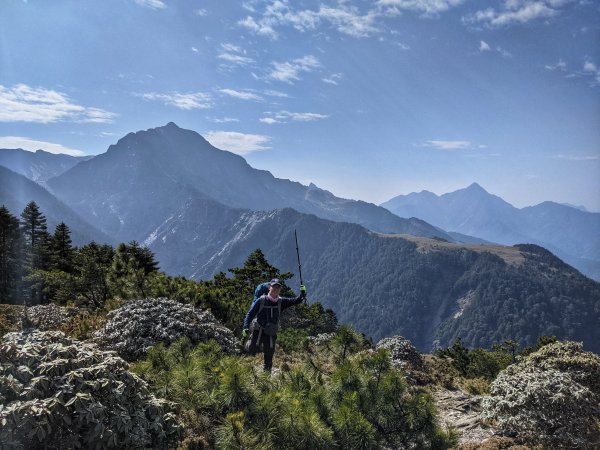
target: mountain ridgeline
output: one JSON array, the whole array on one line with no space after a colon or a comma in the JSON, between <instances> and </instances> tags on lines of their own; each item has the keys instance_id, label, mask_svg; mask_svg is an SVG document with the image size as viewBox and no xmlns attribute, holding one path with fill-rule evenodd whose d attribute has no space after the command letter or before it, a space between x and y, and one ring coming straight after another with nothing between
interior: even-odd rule
<instances>
[{"instance_id":1,"label":"mountain ridgeline","mask_svg":"<svg viewBox=\"0 0 600 450\"><path fill-rule=\"evenodd\" d=\"M43 185L49 179L58 176L73 167L80 162L91 159L94 156L72 156L64 154L55 154L40 150L34 152L26 151L22 149L0 149L0 166L3 166L34 181Z\"/></svg>"},{"instance_id":2,"label":"mountain ridgeline","mask_svg":"<svg viewBox=\"0 0 600 450\"><path fill-rule=\"evenodd\" d=\"M407 233L431 237L436 236L452 240L445 232L417 219L401 219L385 209L366 202L342 199L313 185L308 187L299 183L275 178L271 173L253 168L240 156L216 149L196 132L179 128L173 122L165 126L129 134L110 147L107 152L80 164L48 182L49 188L87 220L93 220L104 231L120 240L133 239L144 241L152 227L157 227L172 215L174 207L183 204L190 198L209 198L231 207L265 211L287 207L331 220L358 223L375 231L390 233Z\"/></svg>"},{"instance_id":3,"label":"mountain ridgeline","mask_svg":"<svg viewBox=\"0 0 600 450\"><path fill-rule=\"evenodd\" d=\"M453 232L465 234L501 244L512 245L525 242L533 243L545 247L587 275L600 281L600 214L583 211L576 208L548 201L537 205L518 209L508 203L499 197L486 192L480 185L474 183L467 188L439 196L427 191L394 197L381 205L401 217L418 217L449 232L460 240Z\"/></svg>"},{"instance_id":4,"label":"mountain ridgeline","mask_svg":"<svg viewBox=\"0 0 600 450\"><path fill-rule=\"evenodd\" d=\"M591 350L600 351L600 286L537 245L502 246L481 244L482 239L446 232L419 219L403 219L381 207L358 201L341 199L322 189L276 178L268 172L251 168L242 157L214 148L197 133L169 124L163 127L128 134L104 153L46 181L51 193L9 170L2 178L0 200L15 214L23 207L14 201L14 185L39 204L49 219L58 215L74 230L88 222L99 230L97 240L110 235L111 243L137 241L149 247L166 273L204 281L241 264L254 250L260 247L270 262L284 271L297 271L294 229L298 232L304 279L310 298L334 310L342 322L351 324L374 339L401 333L423 351L450 345L459 336L466 345L487 347L508 339L531 346L539 335L556 335L559 339L578 340ZM523 234L519 244L535 241ZM38 198L47 199L43 206Z\"/></svg>"}]
</instances>

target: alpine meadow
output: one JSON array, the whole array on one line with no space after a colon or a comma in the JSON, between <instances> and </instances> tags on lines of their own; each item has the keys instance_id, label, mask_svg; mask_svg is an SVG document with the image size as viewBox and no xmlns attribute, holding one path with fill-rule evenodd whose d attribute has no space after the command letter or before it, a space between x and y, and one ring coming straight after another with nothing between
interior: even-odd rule
<instances>
[{"instance_id":1,"label":"alpine meadow","mask_svg":"<svg viewBox=\"0 0 600 450\"><path fill-rule=\"evenodd\" d=\"M600 448L600 130L600 4L586 0L252 0L242 2L141 0L81 1L5 0L0 6L0 449L360 450L523 450Z\"/></svg>"}]
</instances>

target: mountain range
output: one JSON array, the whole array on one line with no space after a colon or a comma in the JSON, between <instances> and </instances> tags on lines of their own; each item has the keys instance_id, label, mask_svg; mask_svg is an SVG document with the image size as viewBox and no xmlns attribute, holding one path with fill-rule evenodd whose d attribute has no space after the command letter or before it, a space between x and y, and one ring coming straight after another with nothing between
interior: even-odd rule
<instances>
[{"instance_id":1,"label":"mountain range","mask_svg":"<svg viewBox=\"0 0 600 450\"><path fill-rule=\"evenodd\" d=\"M31 180L40 184L44 185L47 180L63 173L80 162L93 158L93 156L74 156L63 154L55 154L40 150L32 152L21 149L0 149L0 165L26 177Z\"/></svg>"},{"instance_id":2,"label":"mountain range","mask_svg":"<svg viewBox=\"0 0 600 450\"><path fill-rule=\"evenodd\" d=\"M242 157L217 149L196 133L170 123L166 126L128 134L104 153L81 163L46 181L49 192L24 177L4 168L0 192L0 203L8 203L19 190L21 199L35 200L48 217L64 216L70 228L99 229L97 240L114 243L134 239L148 246L155 254L162 270L173 275L182 275L199 280L240 265L253 250L261 248L271 263L285 271L295 271L297 264L293 235L296 229L300 240L303 271L312 298L335 310L341 321L350 323L373 338L402 333L424 351L449 344L458 336L468 345L487 345L511 338L531 345L539 334L555 334L561 338L582 340L591 348L600 350L600 332L594 324L600 322L600 285L577 272L543 248L532 245L513 247L482 245L483 240L459 234L451 234L418 218L404 219L379 206L358 201L341 199L313 185L305 186L250 167Z\"/></svg>"},{"instance_id":3,"label":"mountain range","mask_svg":"<svg viewBox=\"0 0 600 450\"><path fill-rule=\"evenodd\" d=\"M455 237L454 232L470 235L492 242L509 245L524 243L534 243L550 250L562 259L596 280L600 280L600 213L585 212L577 208L548 201L532 206L520 209L513 206L499 197L489 193L478 184L474 183L469 187L439 196L429 191L425 191L395 197L381 205L400 217L418 217L447 231Z\"/></svg>"},{"instance_id":4,"label":"mountain range","mask_svg":"<svg viewBox=\"0 0 600 450\"><path fill-rule=\"evenodd\" d=\"M48 182L49 189L72 207L84 218L97 224L101 229L120 240L135 239L142 241L172 213L175 207L191 196L209 198L231 207L263 211L289 207L330 220L357 223L375 231L389 233L406 233L454 240L446 232L418 219L401 219L384 208L366 202L342 199L313 185L307 187L299 183L276 178L269 172L252 168L241 156L217 149L196 132L179 128L172 122L165 126L129 134L110 147L107 152L83 162Z\"/></svg>"}]
</instances>

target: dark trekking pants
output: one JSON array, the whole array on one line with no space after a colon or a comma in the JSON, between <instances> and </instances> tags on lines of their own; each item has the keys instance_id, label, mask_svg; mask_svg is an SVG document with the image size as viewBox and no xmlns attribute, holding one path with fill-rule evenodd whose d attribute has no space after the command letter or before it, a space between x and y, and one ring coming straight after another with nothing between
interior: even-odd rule
<instances>
[{"instance_id":1,"label":"dark trekking pants","mask_svg":"<svg viewBox=\"0 0 600 450\"><path fill-rule=\"evenodd\" d=\"M274 336L269 336L264 333L265 332L261 333L260 330L254 330L252 336L248 353L251 355L254 355L260 351L261 347L264 354L264 370L270 372L272 368L273 357L275 350L276 335ZM260 342L259 339L259 333L260 335Z\"/></svg>"}]
</instances>

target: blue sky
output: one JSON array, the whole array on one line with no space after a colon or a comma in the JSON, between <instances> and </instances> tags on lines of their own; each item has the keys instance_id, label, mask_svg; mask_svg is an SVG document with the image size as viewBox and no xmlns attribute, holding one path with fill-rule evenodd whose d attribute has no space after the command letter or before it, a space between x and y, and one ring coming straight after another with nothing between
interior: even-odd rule
<instances>
[{"instance_id":1,"label":"blue sky","mask_svg":"<svg viewBox=\"0 0 600 450\"><path fill-rule=\"evenodd\" d=\"M519 208L546 200L582 205L600 212L600 2L589 0L377 0L269 1L137 0L1 0L0 5L0 148L41 148L54 152L100 154L126 133L174 122L201 134L216 146L242 154L252 166L271 171L275 176L318 185L339 196L380 203L396 195L425 189L441 194L476 182Z\"/></svg>"}]
</instances>

